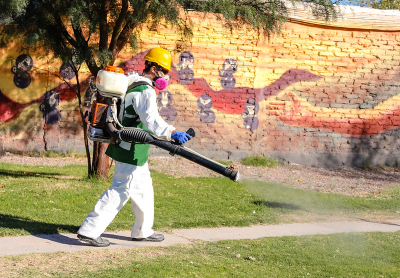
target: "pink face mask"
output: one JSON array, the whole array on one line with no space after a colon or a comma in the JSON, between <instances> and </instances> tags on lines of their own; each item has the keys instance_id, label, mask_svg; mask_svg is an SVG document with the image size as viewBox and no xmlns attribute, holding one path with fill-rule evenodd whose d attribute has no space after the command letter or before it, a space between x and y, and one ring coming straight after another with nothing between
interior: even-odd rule
<instances>
[{"instance_id":1,"label":"pink face mask","mask_svg":"<svg viewBox=\"0 0 400 278\"><path fill-rule=\"evenodd\" d=\"M163 89L167 88L168 84L168 80L167 80L163 78L157 78L155 81L155 87L160 90L165 90Z\"/></svg>"}]
</instances>

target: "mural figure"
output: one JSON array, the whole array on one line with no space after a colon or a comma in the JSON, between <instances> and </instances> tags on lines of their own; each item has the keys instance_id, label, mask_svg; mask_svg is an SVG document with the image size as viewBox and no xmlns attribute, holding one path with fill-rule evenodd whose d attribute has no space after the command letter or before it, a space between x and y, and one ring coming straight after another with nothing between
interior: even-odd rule
<instances>
[{"instance_id":1,"label":"mural figure","mask_svg":"<svg viewBox=\"0 0 400 278\"><path fill-rule=\"evenodd\" d=\"M203 94L198 98L197 105L198 105L197 114L200 115L200 120L201 122L206 124L210 124L215 122L215 114L211 109L213 102L212 98L207 94Z\"/></svg>"},{"instance_id":2,"label":"mural figure","mask_svg":"<svg viewBox=\"0 0 400 278\"><path fill-rule=\"evenodd\" d=\"M157 97L157 103L159 112L162 118L167 121L172 121L176 118L177 114L177 113L176 109L172 106L172 102L173 98L171 92L167 91L164 90L159 93Z\"/></svg>"},{"instance_id":3,"label":"mural figure","mask_svg":"<svg viewBox=\"0 0 400 278\"><path fill-rule=\"evenodd\" d=\"M230 58L225 60L223 64L223 68L219 71L219 75L221 78L221 85L224 89L229 90L233 89L234 88L236 84L236 80L234 76L233 75L237 70L238 67L236 59Z\"/></svg>"},{"instance_id":4,"label":"mural figure","mask_svg":"<svg viewBox=\"0 0 400 278\"><path fill-rule=\"evenodd\" d=\"M59 111L56 107L58 106L60 102L60 98L59 93L58 93L54 91L47 91L44 95L43 102L40 106L40 109L43 113L43 120L44 118L46 124L55 124L59 122L61 118L61 115Z\"/></svg>"},{"instance_id":5,"label":"mural figure","mask_svg":"<svg viewBox=\"0 0 400 278\"><path fill-rule=\"evenodd\" d=\"M16 62L16 66L11 67L11 70L14 74L14 83L17 87L22 89L26 88L30 85L31 81L31 77L28 72L32 69L33 65L33 60L30 56L26 54L22 54L17 57Z\"/></svg>"},{"instance_id":6,"label":"mural figure","mask_svg":"<svg viewBox=\"0 0 400 278\"><path fill-rule=\"evenodd\" d=\"M188 84L192 82L194 78L193 66L194 64L194 56L189 51L185 51L180 55L179 59L179 63L175 66L178 72L178 77L179 81L183 84Z\"/></svg>"},{"instance_id":7,"label":"mural figure","mask_svg":"<svg viewBox=\"0 0 400 278\"><path fill-rule=\"evenodd\" d=\"M251 99L246 102L244 109L245 110L241 115L241 116L244 120L244 124L245 128L251 131L253 131L257 129L259 124L259 121L256 115L257 114L259 110L259 106L258 102L253 99Z\"/></svg>"},{"instance_id":8,"label":"mural figure","mask_svg":"<svg viewBox=\"0 0 400 278\"><path fill-rule=\"evenodd\" d=\"M74 71L72 69L70 65L63 63L60 68L60 74L63 79L70 80L74 78L76 76Z\"/></svg>"}]
</instances>

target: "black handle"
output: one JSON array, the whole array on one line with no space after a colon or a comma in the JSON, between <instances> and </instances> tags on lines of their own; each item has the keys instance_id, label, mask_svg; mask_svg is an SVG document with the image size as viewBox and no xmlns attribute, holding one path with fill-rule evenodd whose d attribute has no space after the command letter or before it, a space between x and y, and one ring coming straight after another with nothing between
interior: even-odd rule
<instances>
[{"instance_id":1,"label":"black handle","mask_svg":"<svg viewBox=\"0 0 400 278\"><path fill-rule=\"evenodd\" d=\"M193 128L190 128L186 133L190 135L191 137L195 137L195 130L194 132Z\"/></svg>"},{"instance_id":2,"label":"black handle","mask_svg":"<svg viewBox=\"0 0 400 278\"><path fill-rule=\"evenodd\" d=\"M195 130L194 132L193 128L191 128L189 129L185 132L191 136L191 138L189 140L193 137L195 137ZM182 145L179 141L174 139L172 142L174 145Z\"/></svg>"}]
</instances>

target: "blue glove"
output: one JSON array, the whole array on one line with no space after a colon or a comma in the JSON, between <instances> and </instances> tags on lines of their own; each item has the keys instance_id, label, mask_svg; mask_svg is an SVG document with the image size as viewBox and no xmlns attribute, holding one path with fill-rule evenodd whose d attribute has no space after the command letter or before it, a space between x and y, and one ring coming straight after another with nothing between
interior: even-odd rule
<instances>
[{"instance_id":1,"label":"blue glove","mask_svg":"<svg viewBox=\"0 0 400 278\"><path fill-rule=\"evenodd\" d=\"M191 136L185 132L180 131L176 131L172 134L171 138L177 140L182 144L186 143L190 138L191 140Z\"/></svg>"}]
</instances>

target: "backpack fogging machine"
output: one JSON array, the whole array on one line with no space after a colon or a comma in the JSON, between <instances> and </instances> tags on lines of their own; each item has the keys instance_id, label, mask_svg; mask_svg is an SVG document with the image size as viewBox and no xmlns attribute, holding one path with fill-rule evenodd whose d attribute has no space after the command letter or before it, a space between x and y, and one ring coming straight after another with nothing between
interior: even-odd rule
<instances>
[{"instance_id":1,"label":"backpack fogging machine","mask_svg":"<svg viewBox=\"0 0 400 278\"><path fill-rule=\"evenodd\" d=\"M93 141L115 144L119 144L123 141L138 144L148 144L156 146L167 151L173 156L178 155L193 162L216 172L237 182L240 176L238 171L232 166L226 166L199 154L175 141L169 141L159 138L148 131L139 128L129 127L125 127L121 125L123 112L121 108L127 91L145 83L137 82L128 86L129 80L121 68L108 66L103 70L99 71L95 82L90 82L90 89L92 93L90 109L87 114L90 123L88 133L89 139ZM193 137L195 136L194 130L190 129L186 132Z\"/></svg>"}]
</instances>

